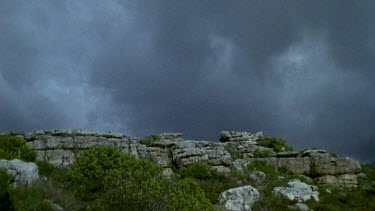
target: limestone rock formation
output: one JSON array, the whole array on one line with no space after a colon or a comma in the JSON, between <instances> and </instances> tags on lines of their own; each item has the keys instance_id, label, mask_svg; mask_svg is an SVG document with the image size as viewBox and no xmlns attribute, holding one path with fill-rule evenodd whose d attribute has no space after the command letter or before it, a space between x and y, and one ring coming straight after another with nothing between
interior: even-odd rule
<instances>
[{"instance_id":1,"label":"limestone rock formation","mask_svg":"<svg viewBox=\"0 0 375 211\"><path fill-rule=\"evenodd\" d=\"M227 190L220 194L218 200L221 204L225 204L226 210L229 211L246 211L251 210L251 206L258 200L260 195L257 189L256 189L251 186L242 186L244 187L240 187Z\"/></svg>"},{"instance_id":2,"label":"limestone rock formation","mask_svg":"<svg viewBox=\"0 0 375 211\"><path fill-rule=\"evenodd\" d=\"M263 133L261 132L255 133L257 134L252 134L248 132L244 132L226 131L222 131L220 134L220 141L223 142L237 142L241 141L243 142L248 141L253 142L260 138L259 137L263 136Z\"/></svg>"},{"instance_id":3,"label":"limestone rock formation","mask_svg":"<svg viewBox=\"0 0 375 211\"><path fill-rule=\"evenodd\" d=\"M1 159L0 162L0 168L4 168L6 171L11 177L13 182L13 186L17 187L18 186L30 184L38 179L39 179L38 167L35 163L29 162L25 162L17 159L11 160L5 160Z\"/></svg>"},{"instance_id":4,"label":"limestone rock formation","mask_svg":"<svg viewBox=\"0 0 375 211\"><path fill-rule=\"evenodd\" d=\"M286 187L275 187L273 191L274 195L282 195L286 197L290 200L292 201L296 200L299 202L304 202L309 200L313 198L315 201L319 201L319 196L318 187L316 186L312 186L302 182L301 181L297 179L293 179L288 182L288 186Z\"/></svg>"},{"instance_id":5,"label":"limestone rock formation","mask_svg":"<svg viewBox=\"0 0 375 211\"><path fill-rule=\"evenodd\" d=\"M257 160L262 160L270 164L276 168L286 168L295 173L304 175L313 178L320 184L339 184L340 187L346 187L350 188L355 187L357 180L356 176L361 170L359 162L347 157L336 157L332 155L324 150L318 150L314 149L289 152L281 151L276 152L275 149L261 146L258 145L257 140L263 136L262 131L254 134L247 132L221 131L220 136L220 142L184 140L182 133L164 133L159 135L160 140L151 142L144 144L140 143L140 139L127 136L122 134L109 132L101 132L82 130L43 130L28 134L22 133L13 133L9 134L26 140L29 147L35 149L38 160L45 160L57 166L66 166L72 164L77 157L86 150L97 145L113 146L117 146L125 152L131 153L138 158L146 158L151 160L166 169L178 169L183 168L193 163L198 162L207 163L221 172L227 172L232 169L242 171L249 164ZM337 178L338 181L332 182L332 178ZM172 172L166 170L167 175Z\"/></svg>"},{"instance_id":6,"label":"limestone rock formation","mask_svg":"<svg viewBox=\"0 0 375 211\"><path fill-rule=\"evenodd\" d=\"M336 176L332 175L326 175L321 177L315 178L314 182L315 181L318 184L328 184L334 186L336 186L342 188L350 188L348 189L356 188L358 184L357 179L357 175L353 174L344 174Z\"/></svg>"}]
</instances>

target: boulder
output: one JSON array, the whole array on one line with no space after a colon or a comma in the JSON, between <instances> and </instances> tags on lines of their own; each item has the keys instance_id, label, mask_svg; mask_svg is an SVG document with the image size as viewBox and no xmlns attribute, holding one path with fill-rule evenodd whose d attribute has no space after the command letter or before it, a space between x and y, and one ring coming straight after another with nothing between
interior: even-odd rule
<instances>
[{"instance_id":1,"label":"boulder","mask_svg":"<svg viewBox=\"0 0 375 211\"><path fill-rule=\"evenodd\" d=\"M251 186L242 186L244 187L240 187L227 190L220 194L218 200L220 204L225 204L225 207L227 211L246 211L251 210L251 206L258 200L260 195L257 189L256 189Z\"/></svg>"},{"instance_id":2,"label":"boulder","mask_svg":"<svg viewBox=\"0 0 375 211\"><path fill-rule=\"evenodd\" d=\"M308 206L306 204L300 203L295 203L297 204L289 205L288 204L288 208L290 208L292 210L309 211L310 210Z\"/></svg>"},{"instance_id":3,"label":"boulder","mask_svg":"<svg viewBox=\"0 0 375 211\"><path fill-rule=\"evenodd\" d=\"M38 179L39 179L38 168L38 167L35 163L29 162L25 162L17 159L11 160L5 160L1 159L0 162L0 168L4 168L6 171L11 177L13 182L13 186L18 187L16 186L26 185L30 184Z\"/></svg>"},{"instance_id":4,"label":"boulder","mask_svg":"<svg viewBox=\"0 0 375 211\"><path fill-rule=\"evenodd\" d=\"M316 200L314 201L319 201L319 194L318 189L316 186L312 186L302 182L301 181L297 179L293 179L288 182L288 186L286 187L275 187L272 194L285 196L287 198L292 201L296 200L299 202L304 202L309 200L312 198Z\"/></svg>"},{"instance_id":5,"label":"boulder","mask_svg":"<svg viewBox=\"0 0 375 211\"><path fill-rule=\"evenodd\" d=\"M262 183L266 178L268 176L263 172L259 171L255 171L253 172L249 175L249 179L254 182L258 184Z\"/></svg>"}]
</instances>

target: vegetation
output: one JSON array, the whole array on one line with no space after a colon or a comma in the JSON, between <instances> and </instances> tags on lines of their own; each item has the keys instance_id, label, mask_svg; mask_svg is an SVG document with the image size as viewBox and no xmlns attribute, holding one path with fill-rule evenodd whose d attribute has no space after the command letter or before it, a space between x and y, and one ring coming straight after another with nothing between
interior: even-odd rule
<instances>
[{"instance_id":1,"label":"vegetation","mask_svg":"<svg viewBox=\"0 0 375 211\"><path fill-rule=\"evenodd\" d=\"M262 158L269 157L271 153L269 151L265 150L256 149L254 152L254 156L257 157Z\"/></svg>"},{"instance_id":2,"label":"vegetation","mask_svg":"<svg viewBox=\"0 0 375 211\"><path fill-rule=\"evenodd\" d=\"M238 187L240 184L237 178L233 177L229 174L220 173L215 169L207 164L203 163L195 163L190 165L186 168L179 170L178 175L183 178L188 178L193 179L198 182L199 186L203 189L207 198L209 199L212 204L218 203L217 199L218 199L219 194L228 189Z\"/></svg>"},{"instance_id":3,"label":"vegetation","mask_svg":"<svg viewBox=\"0 0 375 211\"><path fill-rule=\"evenodd\" d=\"M35 160L36 156L35 152L31 149L27 147L26 142L26 141L13 136L0 136L0 159L8 159L6 160L18 159L29 162L31 162Z\"/></svg>"},{"instance_id":4,"label":"vegetation","mask_svg":"<svg viewBox=\"0 0 375 211\"><path fill-rule=\"evenodd\" d=\"M282 138L266 136L261 136L257 141L257 143L261 146L274 149L276 152L289 151L293 151L293 147L291 146L286 145L286 140L282 139Z\"/></svg>"},{"instance_id":5,"label":"vegetation","mask_svg":"<svg viewBox=\"0 0 375 211\"><path fill-rule=\"evenodd\" d=\"M82 154L72 166L68 174L70 188L77 191L79 197L89 203L88 208L97 210L106 210L110 209L119 210L179 210L182 206L189 207L193 210L211 210L212 206L206 198L203 192L197 184L188 180L168 179L162 175L163 169L149 160L144 159L138 160L131 154L123 153L119 148L113 147L95 147Z\"/></svg>"},{"instance_id":6,"label":"vegetation","mask_svg":"<svg viewBox=\"0 0 375 211\"><path fill-rule=\"evenodd\" d=\"M145 137L140 139L139 141L140 143L145 145L147 146L151 146L151 145L153 142L161 140L161 137L158 135L153 134L149 135Z\"/></svg>"},{"instance_id":7,"label":"vegetation","mask_svg":"<svg viewBox=\"0 0 375 211\"><path fill-rule=\"evenodd\" d=\"M40 174L47 178L25 187L12 187L10 178L4 169L0 169L0 210L51 210L51 203L59 204L66 210L213 210L213 204L217 204L218 195L228 189L250 184L260 191L260 199L252 206L253 210L289 210L288 205L296 203L285 198L272 195L272 190L276 187L286 185L290 179L297 178L304 182L308 183L305 177L293 173L285 165L276 169L265 161L256 160L249 164L243 172L233 170L228 173L221 173L206 163L195 163L175 171L175 175L170 178L163 177L163 168L146 159L138 159L116 147L97 146L86 151L77 158L74 164L67 168L58 168L45 161L36 161ZM320 202L316 203L312 200L305 203L313 210L365 210L375 207L375 165L371 163L362 163L363 172L368 176L360 177L358 188L349 191L332 187L319 187L320 196ZM0 158L12 159L16 158L28 161L35 161L35 153L28 148L25 141L12 137L0 136ZM260 139L259 145L272 148L276 151L287 151L292 149L287 147L282 139L268 137ZM267 175L265 180L259 183L253 182L248 176L255 171L261 171ZM141 140L147 146L161 138L156 136L149 136ZM238 156L238 150L228 144L225 149ZM325 189L329 189L333 193L328 193Z\"/></svg>"}]
</instances>

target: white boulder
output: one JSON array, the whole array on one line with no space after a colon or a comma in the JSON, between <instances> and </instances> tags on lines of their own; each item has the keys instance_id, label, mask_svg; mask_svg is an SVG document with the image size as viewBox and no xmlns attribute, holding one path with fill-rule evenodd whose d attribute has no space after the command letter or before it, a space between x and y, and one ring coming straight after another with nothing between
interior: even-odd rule
<instances>
[{"instance_id":1,"label":"white boulder","mask_svg":"<svg viewBox=\"0 0 375 211\"><path fill-rule=\"evenodd\" d=\"M30 184L39 178L38 170L38 166L34 163L30 162L25 162L17 159L11 160L7 160L1 159L0 162L0 168L2 168L6 170L7 174L9 174L12 178L13 182L13 186L17 186Z\"/></svg>"},{"instance_id":2,"label":"white boulder","mask_svg":"<svg viewBox=\"0 0 375 211\"><path fill-rule=\"evenodd\" d=\"M290 200L296 200L299 202L304 202L309 200L312 198L316 200L314 201L319 201L319 194L317 186L312 186L302 182L301 181L297 179L293 179L288 182L288 186L286 187L275 187L273 191L274 195L282 195L286 197Z\"/></svg>"},{"instance_id":3,"label":"white boulder","mask_svg":"<svg viewBox=\"0 0 375 211\"><path fill-rule=\"evenodd\" d=\"M244 187L240 187L227 190L220 194L218 199L221 204L225 204L225 207L227 211L249 211L251 210L251 206L258 200L260 195L257 189L256 189L251 186L242 186Z\"/></svg>"}]
</instances>

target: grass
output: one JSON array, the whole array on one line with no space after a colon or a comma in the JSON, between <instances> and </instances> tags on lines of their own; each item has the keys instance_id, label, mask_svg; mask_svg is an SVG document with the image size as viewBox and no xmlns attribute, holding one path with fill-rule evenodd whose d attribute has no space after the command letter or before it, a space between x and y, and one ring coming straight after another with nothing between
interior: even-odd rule
<instances>
[{"instance_id":1,"label":"grass","mask_svg":"<svg viewBox=\"0 0 375 211\"><path fill-rule=\"evenodd\" d=\"M153 142L161 140L161 136L153 134L149 135L143 138L139 139L139 143L143 144L149 147L151 146Z\"/></svg>"},{"instance_id":2,"label":"grass","mask_svg":"<svg viewBox=\"0 0 375 211\"><path fill-rule=\"evenodd\" d=\"M257 141L257 143L261 146L274 149L275 152L289 151L293 151L293 147L291 146L286 145L286 140L282 139L282 138L267 136L261 136Z\"/></svg>"}]
</instances>

